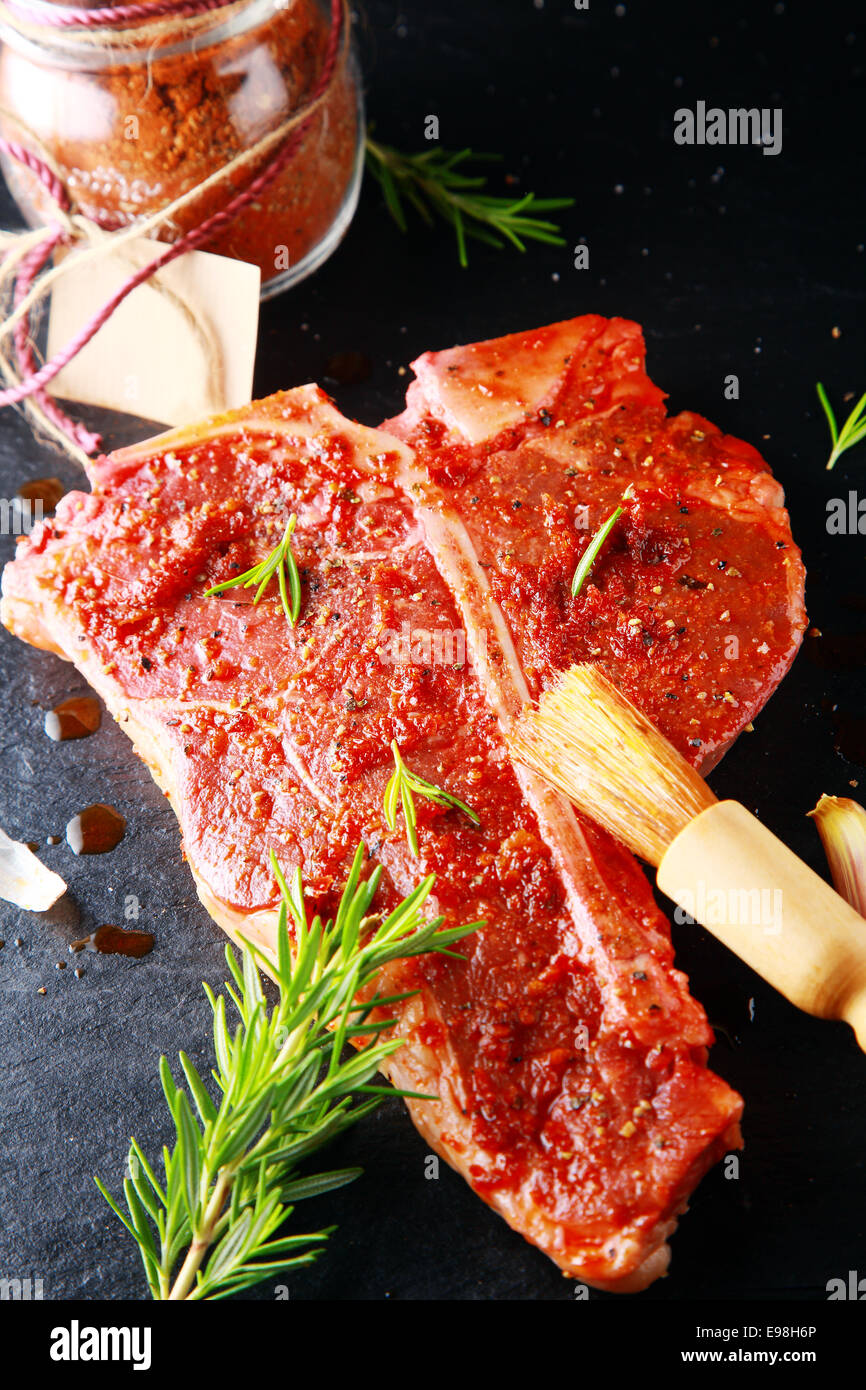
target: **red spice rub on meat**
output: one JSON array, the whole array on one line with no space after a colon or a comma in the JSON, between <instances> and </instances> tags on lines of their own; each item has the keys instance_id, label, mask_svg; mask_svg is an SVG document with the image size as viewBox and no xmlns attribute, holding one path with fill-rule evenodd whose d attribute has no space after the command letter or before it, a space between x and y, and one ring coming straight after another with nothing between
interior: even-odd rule
<instances>
[{"instance_id":1,"label":"red spice rub on meat","mask_svg":"<svg viewBox=\"0 0 866 1390\"><path fill-rule=\"evenodd\" d=\"M73 660L106 701L172 799L202 901L225 930L272 944L277 895L266 857L272 847L287 870L298 863L320 908L333 906L359 839L383 867L382 908L434 870L436 907L451 922L485 918L487 926L460 945L466 960L435 957L392 968L387 985L419 992L401 1005L393 1080L439 1098L408 1103L417 1128L497 1212L574 1277L620 1292L643 1287L666 1268L669 1237L696 1181L739 1137L740 1098L705 1066L712 1030L674 963L668 927L633 857L507 756L501 726L521 701L569 661L594 655L695 759L718 754L759 707L789 664L802 630L802 572L778 490L755 452L693 416L668 420L644 370L636 326L590 318L420 359L407 413L383 433L344 420L315 386L303 387L96 463L92 495L68 494L52 519L34 530L4 574L3 622L26 640ZM205 589L245 570L278 542L291 512L299 517L292 543L304 586L300 624L289 629L275 591L254 608L250 590L205 598ZM473 807L481 821L417 798L419 858L411 856L401 818L389 832L381 806L395 738L410 768ZM570 576L589 534L630 481L638 499L577 601L569 595ZM725 656L725 635L738 637L740 657ZM577 507L588 507L588 531L574 528Z\"/></svg>"}]
</instances>

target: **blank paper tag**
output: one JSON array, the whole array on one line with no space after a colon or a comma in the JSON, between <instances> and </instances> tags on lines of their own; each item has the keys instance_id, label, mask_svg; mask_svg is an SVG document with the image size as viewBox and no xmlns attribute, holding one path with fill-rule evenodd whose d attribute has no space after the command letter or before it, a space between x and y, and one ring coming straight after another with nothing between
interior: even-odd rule
<instances>
[{"instance_id":1,"label":"blank paper tag","mask_svg":"<svg viewBox=\"0 0 866 1390\"><path fill-rule=\"evenodd\" d=\"M170 425L183 425L250 401L259 314L260 269L256 266L196 250L180 256L131 293L80 353L54 379L47 388L55 396L130 413ZM50 359L65 346L131 274L162 253L163 245L142 237L63 275L52 288L46 356Z\"/></svg>"}]
</instances>

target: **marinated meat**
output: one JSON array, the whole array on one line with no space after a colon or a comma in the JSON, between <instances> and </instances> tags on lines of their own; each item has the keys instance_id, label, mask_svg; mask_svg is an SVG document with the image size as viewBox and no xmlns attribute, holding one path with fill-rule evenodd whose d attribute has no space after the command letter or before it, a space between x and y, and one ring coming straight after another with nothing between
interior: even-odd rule
<instances>
[{"instance_id":1,"label":"marinated meat","mask_svg":"<svg viewBox=\"0 0 866 1390\"><path fill-rule=\"evenodd\" d=\"M27 641L74 661L127 731L178 813L186 857L207 910L231 934L272 946L278 894L267 860L272 848L286 871L300 864L315 910L332 911L359 840L382 869L383 910L435 871L434 908L450 923L484 918L486 925L461 945L465 960L434 956L390 967L387 991L417 990L398 1010L402 1045L389 1066L396 1084L440 1097L407 1103L418 1129L496 1211L573 1276L605 1289L641 1289L667 1267L669 1234L701 1174L739 1139L740 1098L705 1066L712 1030L674 963L668 926L635 859L537 778L510 762L503 735L513 711L571 660L597 659L697 763L716 758L769 695L791 661L803 628L802 570L777 487L757 454L695 416L664 417L661 394L646 378L637 326L591 317L420 359L406 412L385 433L344 420L318 388L309 385L100 460L91 468L92 494L69 493L4 571L3 622ZM275 587L254 607L250 589L206 597L206 589L241 573L276 546L292 513L303 600L298 627L288 627ZM395 738L410 768L469 804L480 819L417 798L419 857L411 855L402 820L389 832L381 806ZM572 599L569 580L590 534L631 483L634 495L582 593Z\"/></svg>"}]
</instances>

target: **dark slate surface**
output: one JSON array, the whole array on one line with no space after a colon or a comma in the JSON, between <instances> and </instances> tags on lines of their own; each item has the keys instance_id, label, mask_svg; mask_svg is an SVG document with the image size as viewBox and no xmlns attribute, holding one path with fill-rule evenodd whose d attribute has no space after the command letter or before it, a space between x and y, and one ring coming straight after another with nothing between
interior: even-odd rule
<instances>
[{"instance_id":1,"label":"dark slate surface","mask_svg":"<svg viewBox=\"0 0 866 1390\"><path fill-rule=\"evenodd\" d=\"M865 388L863 324L862 83L864 38L859 6L774 4L764 0L682 7L594 0L583 14L568 0L439 0L436 5L369 0L363 38L370 111L382 139L418 148L426 114L440 116L442 144L500 150L526 189L575 195L566 249L532 248L525 256L474 249L469 273L459 270L447 232L399 236L370 186L346 242L317 278L263 309L256 393L322 378L333 352L363 350L374 366L365 384L334 390L340 408L370 424L399 409L407 378L397 371L419 351L528 327L587 311L636 317L646 326L651 374L671 393L671 408L692 407L760 446L787 489L795 534L806 552L811 620L826 634L864 634L863 537L826 534L826 500L864 486L864 449L826 475L827 432L813 395L820 376L835 399ZM118 1182L130 1132L153 1153L167 1135L156 1060L183 1047L208 1066L208 1011L199 982L223 979L222 937L197 902L168 807L110 719L89 742L52 745L42 731L43 710L84 685L73 669L4 635L0 823L15 836L40 842L42 858L69 880L69 898L53 916L31 917L2 905L1 1276L42 1278L47 1299L142 1297L137 1257L91 1183L95 1171ZM677 930L678 957L720 1033L712 1064L746 1096L746 1147L738 1182L714 1172L701 1186L675 1240L672 1273L641 1300L824 1298L826 1280L866 1266L864 1246L864 1060L847 1028L799 1015L697 927ZM308 1224L337 1221L341 1229L318 1267L290 1280L293 1299L570 1299L572 1290L547 1260L504 1227L449 1170L425 1180L425 1146L394 1101L339 1144L332 1160L366 1167L359 1183L306 1209ZM811 661L807 649L767 711L713 777L717 793L737 794L820 871L818 838L805 813L823 790L846 794L866 770L837 753L833 713L862 718L863 666ZM773 159L752 148L677 148L672 141L673 110L697 102L784 108L784 150ZM54 969L71 939L118 917L127 894L140 899L139 925L156 931L158 947L142 962L87 956L84 978ZM109 857L76 860L66 846L43 846L92 800L113 802L129 819L127 838ZM70 485L81 482L74 467L34 444L21 420L7 412L0 427L3 496L28 478L57 473ZM123 418L107 422L109 444L143 436L142 426ZM585 236L592 268L574 271L571 247ZM738 374L740 400L724 400L723 379Z\"/></svg>"}]
</instances>

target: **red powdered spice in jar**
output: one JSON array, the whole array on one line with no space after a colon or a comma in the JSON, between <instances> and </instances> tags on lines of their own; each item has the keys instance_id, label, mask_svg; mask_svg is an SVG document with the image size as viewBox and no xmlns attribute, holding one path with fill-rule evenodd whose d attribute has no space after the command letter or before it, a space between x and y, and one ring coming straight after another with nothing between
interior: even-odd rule
<instances>
[{"instance_id":1,"label":"red powdered spice in jar","mask_svg":"<svg viewBox=\"0 0 866 1390\"><path fill-rule=\"evenodd\" d=\"M76 211L108 230L125 227L173 202L280 127L309 102L323 69L331 28L331 5L324 0L242 0L190 17L160 14L109 28L56 27L57 19L73 13L49 0L24 0L0 12L0 133L48 163L65 185ZM333 76L291 159L259 197L213 237L204 249L259 265L264 298L281 291L315 269L334 250L348 226L356 206L362 173L364 125L359 73L351 48L346 16ZM274 146L197 196L157 236L171 242L225 206L274 157ZM31 226L52 221L53 201L33 172L3 154L0 163L13 196Z\"/></svg>"}]
</instances>

